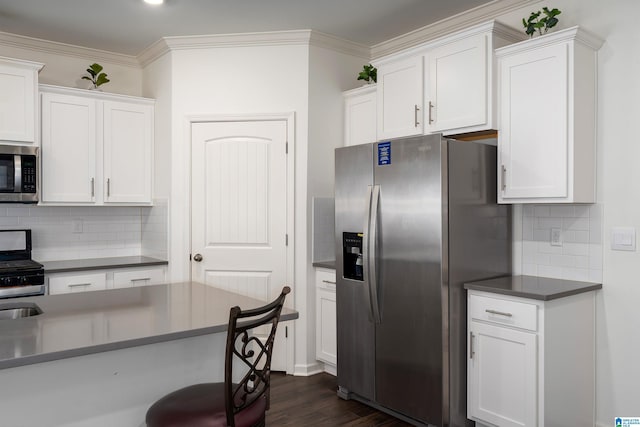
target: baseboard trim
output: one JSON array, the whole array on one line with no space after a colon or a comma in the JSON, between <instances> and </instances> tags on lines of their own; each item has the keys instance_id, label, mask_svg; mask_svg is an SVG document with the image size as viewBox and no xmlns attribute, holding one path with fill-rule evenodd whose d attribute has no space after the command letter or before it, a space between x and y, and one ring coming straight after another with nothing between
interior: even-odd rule
<instances>
[{"instance_id":1,"label":"baseboard trim","mask_svg":"<svg viewBox=\"0 0 640 427\"><path fill-rule=\"evenodd\" d=\"M318 362L317 363L304 365L299 364L295 365L293 375L296 376L309 376L317 374L324 372L324 367L322 363Z\"/></svg>"}]
</instances>

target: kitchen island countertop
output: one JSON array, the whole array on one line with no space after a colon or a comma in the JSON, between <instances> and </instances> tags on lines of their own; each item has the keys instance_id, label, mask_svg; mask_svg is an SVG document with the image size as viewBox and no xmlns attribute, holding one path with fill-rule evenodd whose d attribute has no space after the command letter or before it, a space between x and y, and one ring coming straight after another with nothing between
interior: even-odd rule
<instances>
[{"instance_id":1,"label":"kitchen island countertop","mask_svg":"<svg viewBox=\"0 0 640 427\"><path fill-rule=\"evenodd\" d=\"M9 299L0 301L0 309L35 303L44 313L35 316L18 319L0 320L0 369L27 365L174 340L226 331L230 308L237 305L244 309L260 307L264 302L195 282L178 283L88 292ZM280 320L291 320L299 317L296 311L284 308Z\"/></svg>"}]
</instances>

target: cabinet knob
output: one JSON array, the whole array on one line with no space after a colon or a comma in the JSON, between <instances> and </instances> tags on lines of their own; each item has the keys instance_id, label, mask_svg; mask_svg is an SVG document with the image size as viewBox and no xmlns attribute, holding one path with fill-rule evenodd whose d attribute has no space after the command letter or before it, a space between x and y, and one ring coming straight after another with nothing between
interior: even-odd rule
<instances>
[{"instance_id":1,"label":"cabinet knob","mask_svg":"<svg viewBox=\"0 0 640 427\"><path fill-rule=\"evenodd\" d=\"M193 260L197 262L201 262L203 260L203 256L199 253L194 255Z\"/></svg>"}]
</instances>

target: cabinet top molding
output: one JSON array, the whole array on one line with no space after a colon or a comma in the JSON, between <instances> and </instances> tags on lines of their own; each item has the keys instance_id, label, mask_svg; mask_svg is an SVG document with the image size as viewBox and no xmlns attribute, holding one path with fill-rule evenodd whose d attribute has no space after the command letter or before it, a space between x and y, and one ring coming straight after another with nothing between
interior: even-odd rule
<instances>
[{"instance_id":1,"label":"cabinet top molding","mask_svg":"<svg viewBox=\"0 0 640 427\"><path fill-rule=\"evenodd\" d=\"M53 93L88 97L103 100L134 102L142 104L155 104L155 99L112 93L103 92L98 90L93 90L67 87L44 84L40 84L39 87L40 92Z\"/></svg>"},{"instance_id":2,"label":"cabinet top molding","mask_svg":"<svg viewBox=\"0 0 640 427\"><path fill-rule=\"evenodd\" d=\"M0 64L14 66L23 68L34 69L39 72L43 68L45 64L37 62L18 59L0 56Z\"/></svg>"},{"instance_id":3,"label":"cabinet top molding","mask_svg":"<svg viewBox=\"0 0 640 427\"><path fill-rule=\"evenodd\" d=\"M522 41L526 36L522 31L516 30L495 20L471 26L467 28L438 37L402 51L378 58L373 61L374 65L378 66L385 63L392 62L407 57L423 54L432 49L473 36L477 34L490 33L495 36L514 43Z\"/></svg>"},{"instance_id":4,"label":"cabinet top molding","mask_svg":"<svg viewBox=\"0 0 640 427\"><path fill-rule=\"evenodd\" d=\"M576 41L596 51L601 47L605 41L578 26L574 26L566 29L536 37L517 43L497 49L495 52L497 57L504 55L509 54L515 51L519 52L528 49L535 49L546 46L571 41Z\"/></svg>"}]
</instances>

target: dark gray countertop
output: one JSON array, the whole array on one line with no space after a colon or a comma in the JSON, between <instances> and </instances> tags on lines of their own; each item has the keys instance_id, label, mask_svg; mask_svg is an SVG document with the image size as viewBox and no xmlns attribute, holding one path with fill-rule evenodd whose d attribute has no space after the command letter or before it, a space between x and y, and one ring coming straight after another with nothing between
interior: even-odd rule
<instances>
[{"instance_id":1,"label":"dark gray countertop","mask_svg":"<svg viewBox=\"0 0 640 427\"><path fill-rule=\"evenodd\" d=\"M137 346L226 331L230 307L237 305L244 309L260 307L264 302L195 282L180 283L54 295L49 295L0 300L0 309L11 308L24 303L34 303L44 312L36 316L19 319L0 320L0 369L9 368ZM297 311L284 308L280 320L290 320L298 318Z\"/></svg>"},{"instance_id":2,"label":"dark gray countertop","mask_svg":"<svg viewBox=\"0 0 640 427\"><path fill-rule=\"evenodd\" d=\"M498 278L466 283L464 287L469 290L483 291L513 296L546 301L569 296L585 292L597 290L602 288L602 284L586 282L541 277L529 276L507 276Z\"/></svg>"},{"instance_id":3,"label":"dark gray countertop","mask_svg":"<svg viewBox=\"0 0 640 427\"><path fill-rule=\"evenodd\" d=\"M312 263L313 268L314 267L318 267L332 269L336 269L334 260L329 260L331 261L317 261Z\"/></svg>"},{"instance_id":4,"label":"dark gray countertop","mask_svg":"<svg viewBox=\"0 0 640 427\"><path fill-rule=\"evenodd\" d=\"M88 259L67 260L55 261L49 261L41 262L44 267L45 273L49 273L72 272L77 271L122 268L137 267L159 265L167 265L168 261L142 256L129 256L125 257L98 258Z\"/></svg>"}]
</instances>

